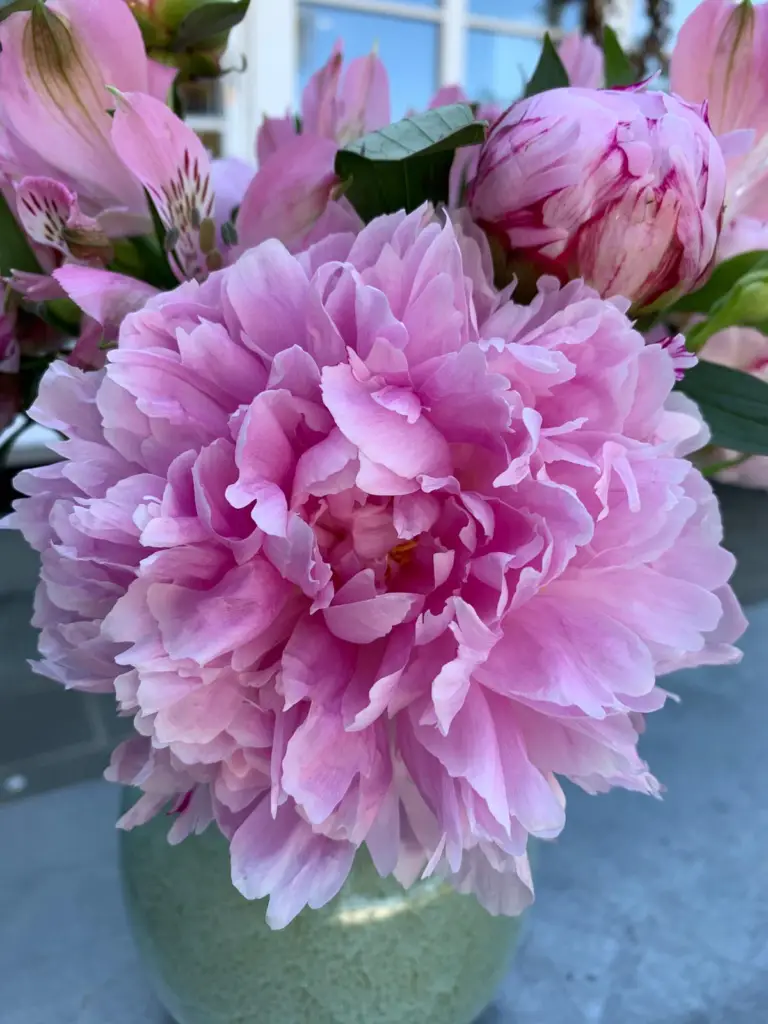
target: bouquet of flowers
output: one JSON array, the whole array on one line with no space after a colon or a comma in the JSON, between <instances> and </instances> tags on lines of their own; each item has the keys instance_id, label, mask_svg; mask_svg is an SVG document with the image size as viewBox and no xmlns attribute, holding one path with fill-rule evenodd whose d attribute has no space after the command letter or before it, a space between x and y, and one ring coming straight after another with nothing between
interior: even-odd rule
<instances>
[{"instance_id":1,"label":"bouquet of flowers","mask_svg":"<svg viewBox=\"0 0 768 1024\"><path fill-rule=\"evenodd\" d=\"M670 698L657 677L684 667L734 662L745 622L728 583L735 560L723 547L718 505L706 476L768 450L768 385L751 371L767 366L768 251L763 157L768 120L762 62L768 8L706 0L685 24L672 60L671 93L640 81L609 30L602 45L572 36L557 49L548 38L524 96L505 111L488 111L445 89L428 110L391 125L386 72L375 54L344 65L341 46L307 86L299 115L266 120L257 134L258 171L211 158L173 109L175 66L149 58L132 7L144 25L164 7L113 0L15 3L0 27L0 168L3 186L0 256L7 286L0 370L20 386L14 406L61 435L55 464L20 474L12 525L43 555L34 622L41 630L39 671L68 687L113 695L136 734L116 750L106 776L143 792L120 824L129 830L166 810L172 844L212 826L229 839L233 882L247 898L270 897L268 920L276 929L336 895L363 845L380 873L403 882L437 874L496 914L519 914L533 898L527 841L558 837L566 822L562 777L595 794L618 786L657 796L661 788L636 750L644 718ZM28 323L37 320L43 340L30 350Z\"/></svg>"}]
</instances>

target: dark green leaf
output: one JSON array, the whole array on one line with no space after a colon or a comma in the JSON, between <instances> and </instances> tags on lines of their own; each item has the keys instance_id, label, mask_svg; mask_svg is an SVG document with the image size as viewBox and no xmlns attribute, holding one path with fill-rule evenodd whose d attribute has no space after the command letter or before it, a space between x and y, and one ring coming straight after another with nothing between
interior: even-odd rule
<instances>
[{"instance_id":1,"label":"dark green leaf","mask_svg":"<svg viewBox=\"0 0 768 1024\"><path fill-rule=\"evenodd\" d=\"M39 0L0 0L0 22L11 15L18 12L31 10Z\"/></svg>"},{"instance_id":2,"label":"dark green leaf","mask_svg":"<svg viewBox=\"0 0 768 1024\"><path fill-rule=\"evenodd\" d=\"M548 33L544 38L542 52L535 70L526 88L524 96L529 97L550 90L563 87L568 87L570 83L568 74Z\"/></svg>"},{"instance_id":3,"label":"dark green leaf","mask_svg":"<svg viewBox=\"0 0 768 1024\"><path fill-rule=\"evenodd\" d=\"M613 29L606 25L604 29L603 42L603 49L605 57L605 72L606 84L607 88L630 85L637 81L638 76L629 59L623 50Z\"/></svg>"},{"instance_id":4,"label":"dark green leaf","mask_svg":"<svg viewBox=\"0 0 768 1024\"><path fill-rule=\"evenodd\" d=\"M716 267L702 288L683 297L674 304L669 311L673 313L709 313L713 305L723 298L742 277L756 270L768 268L768 251L752 251L743 253L722 262Z\"/></svg>"},{"instance_id":5,"label":"dark green leaf","mask_svg":"<svg viewBox=\"0 0 768 1024\"><path fill-rule=\"evenodd\" d=\"M487 124L474 120L471 108L464 104L456 104L428 111L369 134L337 153L335 168L345 195L366 222L379 215L404 209L411 212L427 201L447 202L451 167L456 149L484 142Z\"/></svg>"},{"instance_id":6,"label":"dark green leaf","mask_svg":"<svg viewBox=\"0 0 768 1024\"><path fill-rule=\"evenodd\" d=\"M190 49L206 44L228 33L243 20L248 11L250 0L225 0L225 2L213 2L190 11L180 24L174 36L173 49L179 51ZM279 0L272 0L273 4Z\"/></svg>"},{"instance_id":7,"label":"dark green leaf","mask_svg":"<svg viewBox=\"0 0 768 1024\"><path fill-rule=\"evenodd\" d=\"M41 269L27 238L8 206L6 201L0 192L0 275L8 276L12 270L17 270L35 273L40 273Z\"/></svg>"},{"instance_id":8,"label":"dark green leaf","mask_svg":"<svg viewBox=\"0 0 768 1024\"><path fill-rule=\"evenodd\" d=\"M747 454L768 454L768 384L751 375L712 363L701 361L697 366L687 372L677 387L696 402L712 432L712 444Z\"/></svg>"}]
</instances>

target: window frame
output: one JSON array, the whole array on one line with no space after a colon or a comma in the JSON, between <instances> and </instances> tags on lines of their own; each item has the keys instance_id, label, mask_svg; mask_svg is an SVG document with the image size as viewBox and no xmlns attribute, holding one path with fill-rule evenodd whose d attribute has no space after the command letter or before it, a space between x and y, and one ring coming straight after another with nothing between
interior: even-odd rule
<instances>
[{"instance_id":1,"label":"window frame","mask_svg":"<svg viewBox=\"0 0 768 1024\"><path fill-rule=\"evenodd\" d=\"M228 75L224 84L224 110L221 118L216 118L222 131L224 155L253 161L255 133L264 116L280 117L297 108L299 98L295 93L299 56L299 5L332 7L340 10L375 14L434 24L439 27L438 87L466 82L469 31L474 30L523 38L541 39L548 30L555 40L563 34L560 30L526 21L470 13L470 0L442 0L441 6L429 7L415 0L403 3L390 0L251 0L249 13L232 34L228 56L229 65L237 69L245 59L245 70ZM629 38L636 0L614 0L611 22L623 43ZM204 128L210 130L211 117L206 117ZM196 128L198 118L189 120Z\"/></svg>"}]
</instances>

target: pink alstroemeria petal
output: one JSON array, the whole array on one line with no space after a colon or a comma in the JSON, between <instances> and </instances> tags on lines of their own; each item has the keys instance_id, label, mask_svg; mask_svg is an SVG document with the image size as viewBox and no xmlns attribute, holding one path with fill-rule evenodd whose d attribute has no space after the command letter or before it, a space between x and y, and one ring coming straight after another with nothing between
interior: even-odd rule
<instances>
[{"instance_id":1,"label":"pink alstroemeria petal","mask_svg":"<svg viewBox=\"0 0 768 1024\"><path fill-rule=\"evenodd\" d=\"M330 58L310 79L303 93L301 106L302 112L302 134L316 135L335 140L339 115L338 89L343 63L342 42L337 40Z\"/></svg>"},{"instance_id":2,"label":"pink alstroemeria petal","mask_svg":"<svg viewBox=\"0 0 768 1024\"><path fill-rule=\"evenodd\" d=\"M372 52L368 56L356 59L351 62L344 77L341 95L342 108L341 119L336 135L339 145L343 146L367 133L381 128L389 124L391 120L390 87L387 71L376 52Z\"/></svg>"},{"instance_id":3,"label":"pink alstroemeria petal","mask_svg":"<svg viewBox=\"0 0 768 1024\"><path fill-rule=\"evenodd\" d=\"M112 104L104 85L111 84L122 90L148 90L148 59L136 21L124 0L51 0L43 10L48 11L47 30L34 29L30 11L14 13L0 24L1 59L0 64L0 127L5 133L3 151L17 179L25 174L52 177L77 191L83 210L93 217L109 206L122 206L138 215L147 212L142 189L118 158L110 142L111 119L108 112ZM56 60L51 59L51 48L57 47Z\"/></svg>"},{"instance_id":4,"label":"pink alstroemeria petal","mask_svg":"<svg viewBox=\"0 0 768 1024\"><path fill-rule=\"evenodd\" d=\"M337 182L333 166L337 146L332 140L312 135L300 135L283 146L264 163L248 187L238 213L237 226L240 243L247 248L271 238L277 238L294 251L302 246L308 233L328 208L332 191Z\"/></svg>"},{"instance_id":5,"label":"pink alstroemeria petal","mask_svg":"<svg viewBox=\"0 0 768 1024\"><path fill-rule=\"evenodd\" d=\"M205 260L199 246L199 228L202 221L214 217L215 198L211 182L211 166L209 157L199 137L161 102L146 94L114 92L118 100L112 127L112 141L121 160L149 192L164 226L169 233L176 265L175 269L181 278L198 278L206 276Z\"/></svg>"},{"instance_id":6,"label":"pink alstroemeria petal","mask_svg":"<svg viewBox=\"0 0 768 1024\"><path fill-rule=\"evenodd\" d=\"M67 359L68 363L83 370L93 370L100 369L104 366L106 359L106 351L102 345L104 334L102 325L86 316L81 327L80 335L74 348Z\"/></svg>"},{"instance_id":7,"label":"pink alstroemeria petal","mask_svg":"<svg viewBox=\"0 0 768 1024\"><path fill-rule=\"evenodd\" d=\"M54 278L45 274L40 274L16 270L12 270L8 277L3 279L13 291L34 302L40 302L49 301L66 297L66 293Z\"/></svg>"},{"instance_id":8,"label":"pink alstroemeria petal","mask_svg":"<svg viewBox=\"0 0 768 1024\"><path fill-rule=\"evenodd\" d=\"M35 243L53 248L65 255L70 255L70 248L66 238L66 229L74 227L98 230L97 222L82 215L79 210L76 194L57 181L42 177L28 177L23 179L17 188L17 210L22 227Z\"/></svg>"},{"instance_id":9,"label":"pink alstroemeria petal","mask_svg":"<svg viewBox=\"0 0 768 1024\"><path fill-rule=\"evenodd\" d=\"M53 272L53 277L69 298L73 301L90 317L107 330L116 330L127 315L142 308L150 298L159 293L155 287L132 277L89 267L67 265Z\"/></svg>"}]
</instances>

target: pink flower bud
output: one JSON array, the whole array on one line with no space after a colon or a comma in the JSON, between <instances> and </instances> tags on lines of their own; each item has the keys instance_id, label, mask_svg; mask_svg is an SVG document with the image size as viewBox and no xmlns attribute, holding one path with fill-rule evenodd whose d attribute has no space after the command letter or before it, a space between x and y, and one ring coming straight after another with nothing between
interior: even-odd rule
<instances>
[{"instance_id":1,"label":"pink flower bud","mask_svg":"<svg viewBox=\"0 0 768 1024\"><path fill-rule=\"evenodd\" d=\"M548 91L513 105L493 128L484 147L468 199L473 216L516 259L566 279L582 277L604 296L623 295L639 307L691 290L711 266L722 219L726 175L724 157L700 109L664 93L623 90L607 91L572 88Z\"/></svg>"}]
</instances>

